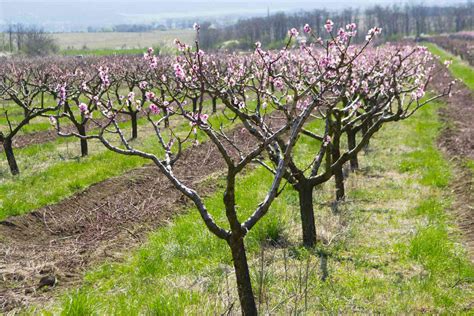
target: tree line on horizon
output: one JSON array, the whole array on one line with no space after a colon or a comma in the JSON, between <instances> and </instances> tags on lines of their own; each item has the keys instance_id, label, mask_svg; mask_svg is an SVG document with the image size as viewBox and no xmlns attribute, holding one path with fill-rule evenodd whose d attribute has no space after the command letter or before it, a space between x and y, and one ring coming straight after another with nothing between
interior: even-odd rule
<instances>
[{"instance_id":1,"label":"tree line on horizon","mask_svg":"<svg viewBox=\"0 0 474 316\"><path fill-rule=\"evenodd\" d=\"M363 10L355 8L349 8L336 12L331 12L325 9L319 9L289 14L282 12L264 17L256 17L239 20L236 24L223 28L216 28L212 23L201 23L200 46L207 49L225 48L252 49L257 40L263 44L278 47L287 37L287 31L290 26L297 26L302 27L306 23L310 22L317 27L316 34L325 34L322 26L329 17L338 25L345 25L355 21L359 26L359 30L366 31L370 26L377 25L383 29L383 35L382 40L391 41L397 40L407 37L414 37L418 38L422 35L458 32L468 30L473 30L474 18L474 2L470 1L466 4L443 6L408 5L402 6L398 5L384 6L377 5ZM355 36L355 40L360 42L364 40L364 32L361 32Z\"/></svg>"},{"instance_id":2,"label":"tree line on horizon","mask_svg":"<svg viewBox=\"0 0 474 316\"><path fill-rule=\"evenodd\" d=\"M352 22L357 24L361 32L355 35L353 41L362 42L368 26L377 25L383 29L382 41L395 41L408 37L418 38L424 35L470 31L474 29L474 2L470 1L466 4L443 6L408 5L375 6L362 10L355 8L349 8L336 12L332 12L325 9L319 9L289 13L280 12L264 17L254 17L240 20L235 24L224 27L217 27L211 22L200 23L201 29L199 41L202 48L207 50L218 49L254 49L255 42L259 41L269 49L281 47L288 37L287 30L294 25L301 27L309 21L316 26L316 34L324 34L322 27L329 16L337 25L346 25ZM3 34L0 43L0 51L25 54L31 56L42 56L57 53L59 48L53 37L41 28L18 23L8 25ZM142 32L151 31L156 28L139 25L120 25L111 30L117 32Z\"/></svg>"}]
</instances>

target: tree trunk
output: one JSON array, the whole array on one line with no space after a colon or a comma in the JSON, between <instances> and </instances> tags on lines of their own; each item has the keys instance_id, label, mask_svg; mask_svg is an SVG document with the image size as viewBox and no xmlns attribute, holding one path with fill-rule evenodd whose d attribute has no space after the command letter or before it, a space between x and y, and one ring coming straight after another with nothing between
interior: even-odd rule
<instances>
[{"instance_id":1,"label":"tree trunk","mask_svg":"<svg viewBox=\"0 0 474 316\"><path fill-rule=\"evenodd\" d=\"M81 156L84 157L88 155L88 144L87 139L82 139L81 137L80 141L81 151ZM78 125L77 127L79 135L84 136L86 136L86 130L84 125Z\"/></svg>"},{"instance_id":2,"label":"tree trunk","mask_svg":"<svg viewBox=\"0 0 474 316\"><path fill-rule=\"evenodd\" d=\"M308 248L314 247L316 243L316 232L314 212L313 205L313 187L309 185L303 185L297 188L299 196L300 213L302 225L303 241L304 246Z\"/></svg>"},{"instance_id":3,"label":"tree trunk","mask_svg":"<svg viewBox=\"0 0 474 316\"><path fill-rule=\"evenodd\" d=\"M335 177L336 197L336 201L340 201L344 200L345 196L344 180L344 176L342 167L338 168L337 168L334 173Z\"/></svg>"},{"instance_id":4,"label":"tree trunk","mask_svg":"<svg viewBox=\"0 0 474 316\"><path fill-rule=\"evenodd\" d=\"M216 97L212 97L212 113L216 113L217 111L217 99Z\"/></svg>"},{"instance_id":5,"label":"tree trunk","mask_svg":"<svg viewBox=\"0 0 474 316\"><path fill-rule=\"evenodd\" d=\"M3 146L12 175L17 175L19 174L19 170L13 150L12 145L12 140L8 138L5 138L3 142Z\"/></svg>"},{"instance_id":6,"label":"tree trunk","mask_svg":"<svg viewBox=\"0 0 474 316\"><path fill-rule=\"evenodd\" d=\"M362 136L364 136L368 131L369 127L367 122L365 122L364 124L363 122L362 129ZM366 144L365 144L363 148L365 152L367 152L369 148L369 142L368 140Z\"/></svg>"},{"instance_id":7,"label":"tree trunk","mask_svg":"<svg viewBox=\"0 0 474 316\"><path fill-rule=\"evenodd\" d=\"M354 149L356 146L356 132L352 131L354 130L350 130L347 132L348 142L348 147L349 151ZM354 155L350 160L350 166L352 171L354 171L358 169L359 168L358 159L357 155Z\"/></svg>"},{"instance_id":8,"label":"tree trunk","mask_svg":"<svg viewBox=\"0 0 474 316\"><path fill-rule=\"evenodd\" d=\"M342 165L338 167L337 167L334 172L335 181L336 193L336 199L337 201L344 200L345 193L344 186L344 180L343 167ZM340 147L339 149L340 143L339 136L335 137L332 146L332 159L335 163L340 157Z\"/></svg>"},{"instance_id":9,"label":"tree trunk","mask_svg":"<svg viewBox=\"0 0 474 316\"><path fill-rule=\"evenodd\" d=\"M257 315L257 309L253 292L249 270L243 238L242 236L238 237L232 235L229 241L229 245L231 249L234 267L236 275L238 290L239 298L243 315L247 316L250 315Z\"/></svg>"},{"instance_id":10,"label":"tree trunk","mask_svg":"<svg viewBox=\"0 0 474 316\"><path fill-rule=\"evenodd\" d=\"M339 165L334 171L335 182L336 192L336 201L344 200L345 193L344 190L344 182L343 165ZM339 159L341 155L340 150L340 138L341 134L340 129L340 117L336 117L338 122L336 126L336 130L334 134L331 146L331 151L332 161L335 162Z\"/></svg>"},{"instance_id":11,"label":"tree trunk","mask_svg":"<svg viewBox=\"0 0 474 316\"><path fill-rule=\"evenodd\" d=\"M194 97L193 99L192 97L193 109L193 113L196 113L197 111L197 107L198 97Z\"/></svg>"},{"instance_id":12,"label":"tree trunk","mask_svg":"<svg viewBox=\"0 0 474 316\"><path fill-rule=\"evenodd\" d=\"M132 139L136 139L138 136L138 131L137 116L137 112L133 112L132 110L131 115L132 133Z\"/></svg>"}]
</instances>

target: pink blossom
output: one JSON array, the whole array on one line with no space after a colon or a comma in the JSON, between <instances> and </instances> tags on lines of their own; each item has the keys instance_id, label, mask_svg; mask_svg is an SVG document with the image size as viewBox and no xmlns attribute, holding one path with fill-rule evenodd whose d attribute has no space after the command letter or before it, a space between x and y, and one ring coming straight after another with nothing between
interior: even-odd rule
<instances>
[{"instance_id":1,"label":"pink blossom","mask_svg":"<svg viewBox=\"0 0 474 316\"><path fill-rule=\"evenodd\" d=\"M256 49L260 49L261 47L261 42L257 41L255 44Z\"/></svg>"},{"instance_id":2,"label":"pink blossom","mask_svg":"<svg viewBox=\"0 0 474 316\"><path fill-rule=\"evenodd\" d=\"M191 126L195 126L199 124L199 123L206 124L209 116L207 114L203 114L195 113L196 114L191 114L192 120L190 123ZM196 135L196 131L194 128L194 132Z\"/></svg>"},{"instance_id":3,"label":"pink blossom","mask_svg":"<svg viewBox=\"0 0 474 316\"><path fill-rule=\"evenodd\" d=\"M331 32L333 30L333 26L334 24L332 20L328 19L325 24L324 26L327 32Z\"/></svg>"},{"instance_id":4,"label":"pink blossom","mask_svg":"<svg viewBox=\"0 0 474 316\"><path fill-rule=\"evenodd\" d=\"M340 28L338 31L338 36L340 41L343 42L347 41L348 37L349 34L345 32L343 28Z\"/></svg>"},{"instance_id":5,"label":"pink blossom","mask_svg":"<svg viewBox=\"0 0 474 316\"><path fill-rule=\"evenodd\" d=\"M291 28L288 32L289 36L293 37L297 37L299 34L298 30L295 28Z\"/></svg>"},{"instance_id":6,"label":"pink blossom","mask_svg":"<svg viewBox=\"0 0 474 316\"><path fill-rule=\"evenodd\" d=\"M148 84L148 82L146 81L141 81L139 84L139 88L143 90L147 88Z\"/></svg>"},{"instance_id":7,"label":"pink blossom","mask_svg":"<svg viewBox=\"0 0 474 316\"><path fill-rule=\"evenodd\" d=\"M80 103L78 107L79 107L79 109L82 113L86 113L88 110L88 106L84 103Z\"/></svg>"},{"instance_id":8,"label":"pink blossom","mask_svg":"<svg viewBox=\"0 0 474 316\"><path fill-rule=\"evenodd\" d=\"M412 97L415 99L419 100L420 99L425 95L425 91L424 91L423 87L419 87L417 90L412 93Z\"/></svg>"},{"instance_id":9,"label":"pink blossom","mask_svg":"<svg viewBox=\"0 0 474 316\"><path fill-rule=\"evenodd\" d=\"M153 114L159 114L160 112L160 111L159 107L155 104L151 104L149 107L150 112Z\"/></svg>"},{"instance_id":10,"label":"pink blossom","mask_svg":"<svg viewBox=\"0 0 474 316\"><path fill-rule=\"evenodd\" d=\"M284 86L284 83L282 79L278 78L276 80L275 78L273 82L275 87L280 90L283 90Z\"/></svg>"},{"instance_id":11,"label":"pink blossom","mask_svg":"<svg viewBox=\"0 0 474 316\"><path fill-rule=\"evenodd\" d=\"M207 123L208 117L210 117L206 114L201 114L200 117L201 121L205 123Z\"/></svg>"},{"instance_id":12,"label":"pink blossom","mask_svg":"<svg viewBox=\"0 0 474 316\"><path fill-rule=\"evenodd\" d=\"M346 27L347 30L353 32L351 31L355 31L357 27L356 23L349 23L351 24L347 24Z\"/></svg>"},{"instance_id":13,"label":"pink blossom","mask_svg":"<svg viewBox=\"0 0 474 316\"><path fill-rule=\"evenodd\" d=\"M297 109L301 110L305 110L308 106L309 105L309 101L308 100L304 100L302 101L298 101L296 106L297 108Z\"/></svg>"},{"instance_id":14,"label":"pink blossom","mask_svg":"<svg viewBox=\"0 0 474 316\"><path fill-rule=\"evenodd\" d=\"M110 81L108 75L108 68L106 67L100 67L99 70L99 76L101 80L102 85L105 89L106 88L110 85Z\"/></svg>"},{"instance_id":15,"label":"pink blossom","mask_svg":"<svg viewBox=\"0 0 474 316\"><path fill-rule=\"evenodd\" d=\"M185 80L186 78L186 76L182 67L179 63L177 63L174 65L174 69L175 75L176 77L181 80Z\"/></svg>"},{"instance_id":16,"label":"pink blossom","mask_svg":"<svg viewBox=\"0 0 474 316\"><path fill-rule=\"evenodd\" d=\"M61 85L58 85L57 89L58 93L59 100L58 104L60 105L64 105L67 97L66 86L65 84Z\"/></svg>"},{"instance_id":17,"label":"pink blossom","mask_svg":"<svg viewBox=\"0 0 474 316\"><path fill-rule=\"evenodd\" d=\"M310 33L311 31L311 26L310 28L309 24L305 24L303 29L304 31L304 33Z\"/></svg>"},{"instance_id":18,"label":"pink blossom","mask_svg":"<svg viewBox=\"0 0 474 316\"><path fill-rule=\"evenodd\" d=\"M332 138L328 135L324 138L324 142L323 142L326 147L332 140Z\"/></svg>"},{"instance_id":19,"label":"pink blossom","mask_svg":"<svg viewBox=\"0 0 474 316\"><path fill-rule=\"evenodd\" d=\"M129 92L128 95L128 100L129 102L133 102L135 97L135 93L133 92Z\"/></svg>"},{"instance_id":20,"label":"pink blossom","mask_svg":"<svg viewBox=\"0 0 474 316\"><path fill-rule=\"evenodd\" d=\"M155 97L155 93L154 93L150 91L148 92L147 93L146 91L145 96L148 101L152 101Z\"/></svg>"},{"instance_id":21,"label":"pink blossom","mask_svg":"<svg viewBox=\"0 0 474 316\"><path fill-rule=\"evenodd\" d=\"M177 47L179 51L184 51L189 48L190 48L189 46L183 43L182 43L178 40L176 43Z\"/></svg>"},{"instance_id":22,"label":"pink blossom","mask_svg":"<svg viewBox=\"0 0 474 316\"><path fill-rule=\"evenodd\" d=\"M373 27L375 28L371 28L368 32L366 38L367 41L371 39L373 37L381 33L382 29L383 28Z\"/></svg>"}]
</instances>

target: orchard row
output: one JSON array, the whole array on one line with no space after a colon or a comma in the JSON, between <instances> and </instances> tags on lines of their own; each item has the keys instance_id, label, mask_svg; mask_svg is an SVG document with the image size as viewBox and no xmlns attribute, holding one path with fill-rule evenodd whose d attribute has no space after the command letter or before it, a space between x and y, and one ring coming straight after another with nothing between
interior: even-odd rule
<instances>
[{"instance_id":1,"label":"orchard row","mask_svg":"<svg viewBox=\"0 0 474 316\"><path fill-rule=\"evenodd\" d=\"M191 46L176 40L179 55L172 57L155 56L151 48L142 57L114 57L82 59L11 60L0 66L0 98L8 103L8 109L16 107L23 111L23 118L13 125L5 112L8 127L0 136L12 174L19 174L12 147L13 139L25 125L37 117L48 117L60 136L74 136L80 140L82 155L88 155L88 141L94 139L118 154L141 157L152 161L177 189L194 202L207 228L217 237L226 241L230 248L236 273L239 296L243 313L253 316L256 310L244 244L245 235L268 213L272 202L287 184L298 192L304 246L313 247L316 242L316 229L313 205L313 189L334 178L337 202L345 197L343 167L348 163L353 171L359 167L358 155L368 144L370 139L384 124L409 118L421 107L433 100L449 93L451 86L439 95L425 98L425 91L434 73L433 58L424 47L392 46L372 47L371 41L382 31L376 27L368 31L364 45L352 45L351 41L358 31L354 22L337 30L329 19L324 26L330 39L323 40L307 25L301 30L289 29L287 45L281 51L266 51L258 41L252 54L207 54L199 48L199 25L195 25L198 40ZM223 227L214 220L198 192L173 173L173 166L183 157L182 152L197 144L198 134L214 145L227 166L223 198L228 225ZM252 163L259 163L273 175L273 182L267 189L266 196L255 208L253 214L244 220L238 216L239 201L235 194L236 178ZM156 137L157 151L148 152L134 146L134 139L139 137L138 124L150 125ZM315 139L314 156L298 159L294 153L302 136ZM241 148L230 134L232 128L241 128L243 137L252 137L253 148ZM131 139L121 123L125 120L131 122Z\"/></svg>"}]
</instances>

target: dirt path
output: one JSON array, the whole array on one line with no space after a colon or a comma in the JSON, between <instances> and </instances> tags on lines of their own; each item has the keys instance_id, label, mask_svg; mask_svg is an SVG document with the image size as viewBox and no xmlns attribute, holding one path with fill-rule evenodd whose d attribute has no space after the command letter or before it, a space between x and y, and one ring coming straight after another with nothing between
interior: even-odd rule
<instances>
[{"instance_id":1,"label":"dirt path","mask_svg":"<svg viewBox=\"0 0 474 316\"><path fill-rule=\"evenodd\" d=\"M28 305L45 303L63 290L81 282L84 271L107 260L119 261L134 247L140 245L143 237L150 231L169 222L177 213L185 208L187 201L153 165L129 171L126 175L104 181L92 186L83 192L54 205L39 209L32 213L10 218L0 223L0 312L15 310ZM205 181L225 169L225 163L215 147L207 142L186 151L180 161L175 167L175 174L187 183L198 185L200 194L211 194L216 188L215 181ZM252 136L238 128L229 134L241 148L249 150L256 143ZM58 278L58 285L53 289L35 291L42 276L53 275Z\"/></svg>"},{"instance_id":2,"label":"dirt path","mask_svg":"<svg viewBox=\"0 0 474 316\"><path fill-rule=\"evenodd\" d=\"M461 229L471 260L474 261L474 175L464 165L466 158L474 160L474 95L472 91L462 83L456 83L453 88L451 97L445 99L447 106L441 109L441 118L446 122L446 128L443 132L439 140L439 145L455 163L455 169L454 180L451 188L455 194L455 200L452 208L458 224ZM440 67L442 70L441 74L434 77L432 84L433 88L440 91L454 78L446 68Z\"/></svg>"}]
</instances>

